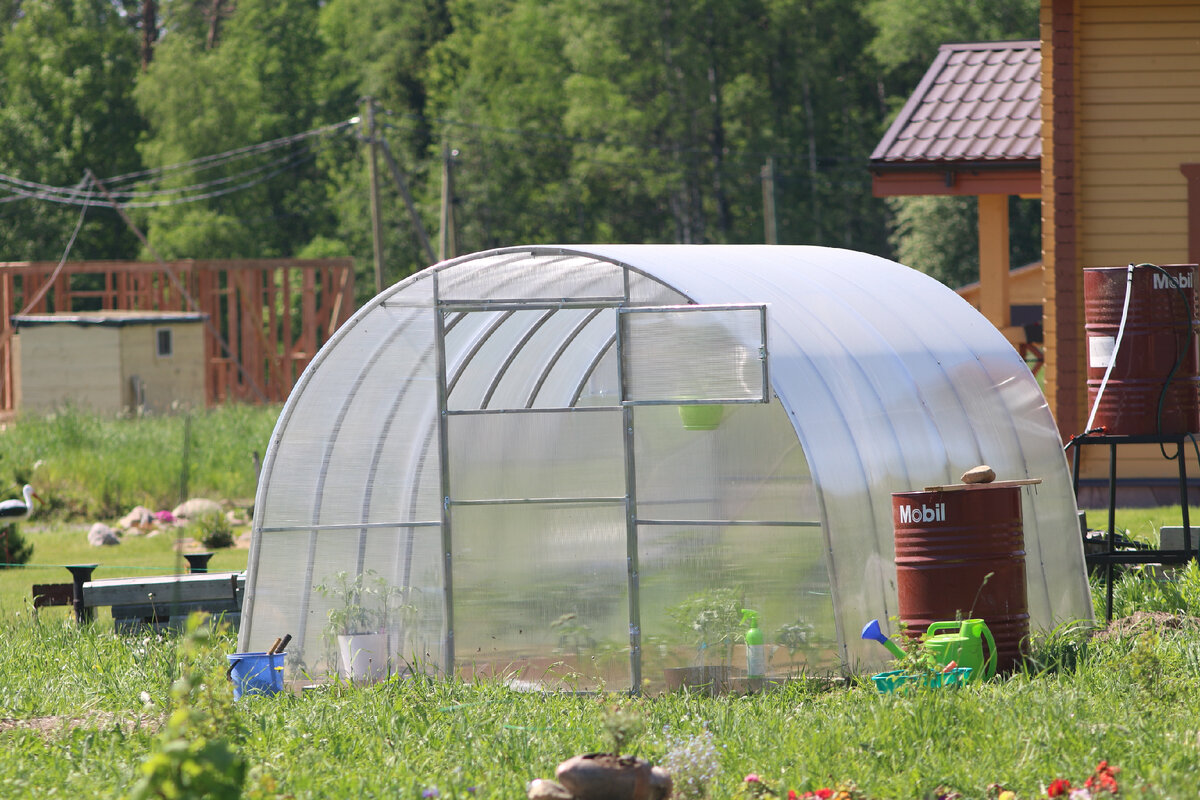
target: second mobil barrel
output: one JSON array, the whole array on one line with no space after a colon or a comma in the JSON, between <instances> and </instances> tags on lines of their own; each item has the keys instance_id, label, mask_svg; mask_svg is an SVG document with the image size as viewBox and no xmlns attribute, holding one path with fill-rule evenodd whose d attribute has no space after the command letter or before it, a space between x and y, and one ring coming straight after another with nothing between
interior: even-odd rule
<instances>
[{"instance_id":1,"label":"second mobil barrel","mask_svg":"<svg viewBox=\"0 0 1200 800\"><path fill-rule=\"evenodd\" d=\"M1096 408L1092 427L1103 427L1108 435L1172 435L1200 432L1200 359L1195 328L1197 265L1140 265L1133 267L1084 268L1084 307L1088 352L1088 410Z\"/></svg>"},{"instance_id":2,"label":"second mobil barrel","mask_svg":"<svg viewBox=\"0 0 1200 800\"><path fill-rule=\"evenodd\" d=\"M910 635L919 636L932 622L974 618L984 619L996 640L999 671L1011 671L1020 663L1023 644L1029 633L1021 495L1021 487L982 484L935 490L892 494L899 615Z\"/></svg>"}]
</instances>

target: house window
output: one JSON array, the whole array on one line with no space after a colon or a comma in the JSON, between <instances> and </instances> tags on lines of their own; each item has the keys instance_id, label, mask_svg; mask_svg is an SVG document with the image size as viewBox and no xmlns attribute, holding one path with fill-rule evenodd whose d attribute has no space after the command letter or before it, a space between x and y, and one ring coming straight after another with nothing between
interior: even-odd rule
<instances>
[{"instance_id":1,"label":"house window","mask_svg":"<svg viewBox=\"0 0 1200 800\"><path fill-rule=\"evenodd\" d=\"M156 329L156 352L158 357L171 357L173 354L173 331L169 328Z\"/></svg>"}]
</instances>

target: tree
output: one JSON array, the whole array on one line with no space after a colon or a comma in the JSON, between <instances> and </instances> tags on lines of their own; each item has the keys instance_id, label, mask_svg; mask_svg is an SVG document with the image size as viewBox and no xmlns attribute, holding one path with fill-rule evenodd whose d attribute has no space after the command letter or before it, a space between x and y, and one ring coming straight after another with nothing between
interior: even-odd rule
<instances>
[{"instance_id":1,"label":"tree","mask_svg":"<svg viewBox=\"0 0 1200 800\"><path fill-rule=\"evenodd\" d=\"M242 0L223 25L219 39L210 50L207 30L197 24L195 4L170 5L166 16L191 22L177 31L170 28L158 46L155 59L139 81L135 96L151 128L142 150L148 166L163 167L240 150L248 145L286 138L317 127L320 121L314 80L322 49L317 30L318 3L313 0ZM190 170L175 170L159 175L152 188L178 192L185 186L199 185L209 199L155 208L145 214L149 240L162 257L272 257L293 255L314 237L334 231L335 220L327 204L323 176L314 164L317 150L326 142L322 137L309 137L243 157L206 162Z\"/></svg>"},{"instance_id":2,"label":"tree","mask_svg":"<svg viewBox=\"0 0 1200 800\"><path fill-rule=\"evenodd\" d=\"M438 144L428 114L433 53L452 31L451 12L445 0L330 0L321 10L319 27L323 48L319 86L327 118L344 118L361 113L363 98L373 97L382 111L377 132L386 139L397 164L416 197L424 227L432 232L438 216ZM357 283L361 292L373 293L370 200L366 151L340 151L337 163L328 165L330 206L336 211L337 236L356 257L364 278ZM387 284L429 264L414 232L413 223L385 160L380 156L378 172L383 223L384 279Z\"/></svg>"},{"instance_id":3,"label":"tree","mask_svg":"<svg viewBox=\"0 0 1200 800\"><path fill-rule=\"evenodd\" d=\"M131 94L138 72L138 41L132 25L107 0L27 0L20 5L20 14L0 39L0 94L5 98L0 113L0 172L34 184L69 186L79 184L88 168L100 176L132 172L141 166L135 144L143 128ZM0 245L6 259L58 260L80 215L78 208L31 197L20 199L10 195L0 207ZM136 250L136 240L112 210L89 211L72 252L76 258L127 258ZM25 185L21 191L39 194L37 190Z\"/></svg>"}]
</instances>

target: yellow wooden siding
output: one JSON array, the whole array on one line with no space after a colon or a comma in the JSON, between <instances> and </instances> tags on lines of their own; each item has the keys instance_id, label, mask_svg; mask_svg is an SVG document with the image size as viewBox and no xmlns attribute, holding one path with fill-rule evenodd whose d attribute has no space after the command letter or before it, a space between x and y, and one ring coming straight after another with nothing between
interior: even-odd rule
<instances>
[{"instance_id":1,"label":"yellow wooden siding","mask_svg":"<svg viewBox=\"0 0 1200 800\"><path fill-rule=\"evenodd\" d=\"M1079 0L1078 83L1079 134L1077 200L1081 267L1122 265L1134 261L1183 264L1187 260L1187 188L1179 164L1200 160L1200 5L1190 0L1142 3L1131 0ZM1118 464L1118 478L1176 478L1177 462L1164 459L1156 446L1122 448ZM1083 476L1097 478L1107 476L1108 452L1105 448L1084 448Z\"/></svg>"},{"instance_id":2,"label":"yellow wooden siding","mask_svg":"<svg viewBox=\"0 0 1200 800\"><path fill-rule=\"evenodd\" d=\"M123 327L120 347L121 369L125 379L125 405L133 406L135 399L132 394L132 379L136 376L143 388L145 410L160 413L169 411L203 408L205 404L203 323L198 322L150 324ZM157 356L157 332L161 329L172 330L173 354L168 357Z\"/></svg>"},{"instance_id":3,"label":"yellow wooden siding","mask_svg":"<svg viewBox=\"0 0 1200 800\"><path fill-rule=\"evenodd\" d=\"M35 326L23 329L19 335L21 351L21 394L18 400L19 411L49 412L68 404L106 414L115 414L122 410L121 380L117 329L64 325Z\"/></svg>"},{"instance_id":4,"label":"yellow wooden siding","mask_svg":"<svg viewBox=\"0 0 1200 800\"><path fill-rule=\"evenodd\" d=\"M1140 154L1155 151L1168 151L1185 152L1195 149L1196 144L1195 131L1190 136L1163 136L1152 131L1124 137L1109 135L1089 141L1081 150L1082 156L1086 158L1098 154Z\"/></svg>"},{"instance_id":5,"label":"yellow wooden siding","mask_svg":"<svg viewBox=\"0 0 1200 800\"><path fill-rule=\"evenodd\" d=\"M1148 204L1153 204L1160 214L1175 213L1175 209L1168 207L1174 204L1176 208L1179 203L1186 203L1186 186L1114 186L1092 186L1088 193L1089 200L1101 207L1094 210L1089 209L1089 213L1098 218L1111 218L1113 211L1112 203L1122 203L1119 214L1138 213L1136 209Z\"/></svg>"}]
</instances>

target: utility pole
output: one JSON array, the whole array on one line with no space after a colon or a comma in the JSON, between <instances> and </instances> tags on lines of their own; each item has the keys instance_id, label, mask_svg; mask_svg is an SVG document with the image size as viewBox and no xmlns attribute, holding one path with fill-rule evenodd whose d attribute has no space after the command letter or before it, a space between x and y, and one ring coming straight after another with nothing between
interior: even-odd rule
<instances>
[{"instance_id":1,"label":"utility pole","mask_svg":"<svg viewBox=\"0 0 1200 800\"><path fill-rule=\"evenodd\" d=\"M368 166L370 190L370 211L372 230L375 288L376 293L380 293L384 288L383 275L383 247L379 188L377 176L378 150L375 116L375 100L369 96L363 99L366 105L365 114L369 147L368 152Z\"/></svg>"},{"instance_id":2,"label":"utility pole","mask_svg":"<svg viewBox=\"0 0 1200 800\"><path fill-rule=\"evenodd\" d=\"M458 151L451 151L447 143L443 143L442 156L443 162L439 249L439 260L445 260L456 256L453 202L453 185L452 162Z\"/></svg>"},{"instance_id":3,"label":"utility pole","mask_svg":"<svg viewBox=\"0 0 1200 800\"><path fill-rule=\"evenodd\" d=\"M767 160L761 169L763 197L765 237L765 243L771 245L778 244L775 207L775 172L773 156L768 156Z\"/></svg>"}]
</instances>

